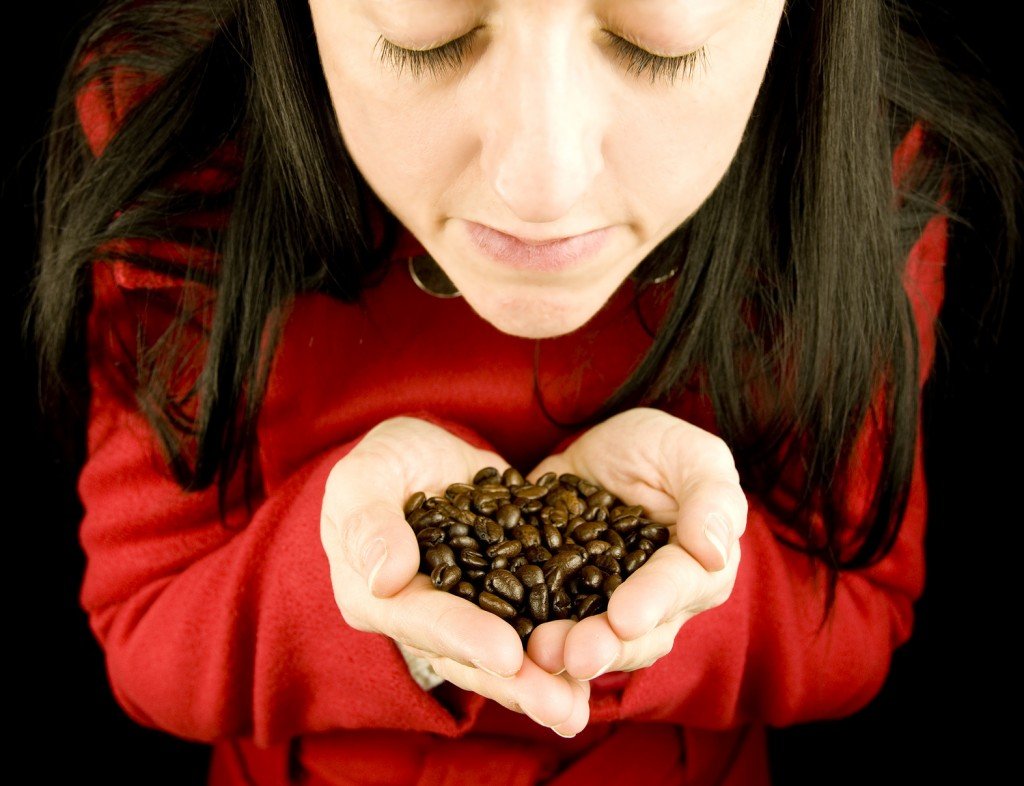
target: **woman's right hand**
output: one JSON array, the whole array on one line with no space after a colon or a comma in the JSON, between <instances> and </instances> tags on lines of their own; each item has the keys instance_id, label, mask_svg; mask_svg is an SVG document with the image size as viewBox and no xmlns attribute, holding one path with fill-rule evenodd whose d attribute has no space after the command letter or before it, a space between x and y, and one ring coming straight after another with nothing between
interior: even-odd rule
<instances>
[{"instance_id":1,"label":"woman's right hand","mask_svg":"<svg viewBox=\"0 0 1024 786\"><path fill-rule=\"evenodd\" d=\"M396 417L378 424L333 468L327 482L321 516L321 537L330 565L334 595L346 623L359 631L383 633L429 662L438 675L464 689L474 691L555 730L561 736L573 736L585 727L589 718L589 684L542 670L523 650L521 640L510 624L459 596L436 590L428 577L419 572L420 553L415 534L404 517L404 503L416 491L439 496L450 483L469 480L482 466L507 467L508 463L492 451L478 449L432 423L409 417Z\"/></svg>"}]
</instances>

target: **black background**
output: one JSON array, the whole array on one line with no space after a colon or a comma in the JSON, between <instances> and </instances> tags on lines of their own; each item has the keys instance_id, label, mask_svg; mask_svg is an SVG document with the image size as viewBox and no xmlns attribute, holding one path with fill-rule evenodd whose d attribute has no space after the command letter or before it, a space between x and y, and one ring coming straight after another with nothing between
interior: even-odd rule
<instances>
[{"instance_id":1,"label":"black background","mask_svg":"<svg viewBox=\"0 0 1024 786\"><path fill-rule=\"evenodd\" d=\"M926 391L925 412L930 508L927 590L918 604L914 637L895 653L888 682L868 708L848 718L770 732L774 776L777 783L893 783L941 776L984 783L1010 764L1015 742L1002 722L1020 685L1011 664L1017 612L1013 561L1017 558L1019 514L1011 504L1020 464L1017 457L1020 421L1010 377L1020 353L1020 286L1014 284L1005 332L997 347L990 341L977 345L969 305L977 295L972 271L985 266L989 249L959 229L952 238L948 300L942 315L952 357L940 360ZM33 364L18 335L36 234L34 183L42 149L41 140L59 76L85 15L99 5L95 0L62 1L18 6L21 19L10 25L9 35L24 47L4 49L4 73L8 74L7 133L13 136L0 167L4 223L9 252L4 267L5 329L15 357L13 482L9 485L6 554L9 679L15 697L6 717L16 734L10 750L16 759L75 773L78 779L110 784L203 783L208 749L133 724L112 701L100 652L76 600L84 562L76 537L78 509L72 466L60 458L38 421ZM1019 131L1021 96L1010 75L1019 73L1016 32L995 0L945 2L950 17L935 28L936 43L967 69L973 49L1007 99L1009 117ZM985 227L987 209L980 200L970 220Z\"/></svg>"}]
</instances>

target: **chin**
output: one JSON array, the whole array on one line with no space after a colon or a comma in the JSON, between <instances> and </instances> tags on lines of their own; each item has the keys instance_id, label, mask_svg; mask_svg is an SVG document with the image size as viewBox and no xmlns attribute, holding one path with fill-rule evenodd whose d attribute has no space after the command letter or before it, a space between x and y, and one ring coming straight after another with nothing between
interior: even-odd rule
<instances>
[{"instance_id":1,"label":"chin","mask_svg":"<svg viewBox=\"0 0 1024 786\"><path fill-rule=\"evenodd\" d=\"M587 308L578 303L569 308L543 298L528 300L515 299L505 301L492 298L476 300L463 293L467 303L478 315L502 333L527 339L553 338L571 333L586 324L600 308L600 303L593 308Z\"/></svg>"}]
</instances>

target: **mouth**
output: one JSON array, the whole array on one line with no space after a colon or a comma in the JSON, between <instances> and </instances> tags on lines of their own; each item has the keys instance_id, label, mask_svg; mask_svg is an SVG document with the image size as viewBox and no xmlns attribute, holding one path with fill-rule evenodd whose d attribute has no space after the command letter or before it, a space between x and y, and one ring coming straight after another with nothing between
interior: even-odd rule
<instances>
[{"instance_id":1,"label":"mouth","mask_svg":"<svg viewBox=\"0 0 1024 786\"><path fill-rule=\"evenodd\" d=\"M521 238L472 221L465 221L467 236L478 249L492 260L513 269L547 272L559 272L582 264L595 256L606 244L612 233L612 226L568 237L543 240Z\"/></svg>"}]
</instances>

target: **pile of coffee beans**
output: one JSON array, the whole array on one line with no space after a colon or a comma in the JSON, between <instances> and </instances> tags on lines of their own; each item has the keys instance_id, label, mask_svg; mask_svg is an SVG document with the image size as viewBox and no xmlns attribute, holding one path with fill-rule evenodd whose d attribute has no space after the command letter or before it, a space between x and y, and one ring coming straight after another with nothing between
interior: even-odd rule
<instances>
[{"instance_id":1,"label":"pile of coffee beans","mask_svg":"<svg viewBox=\"0 0 1024 786\"><path fill-rule=\"evenodd\" d=\"M548 472L531 485L512 466L503 472L487 466L476 473L471 482L449 484L442 497L417 492L408 499L403 510L420 544L421 569L438 589L456 594L509 621L526 644L535 626L556 619L578 620L603 612L613 591L669 539L669 530L645 517L642 506L627 506L605 489L573 474Z\"/></svg>"}]
</instances>

